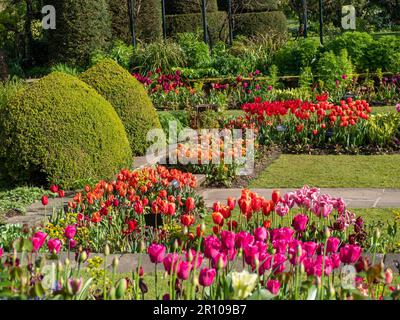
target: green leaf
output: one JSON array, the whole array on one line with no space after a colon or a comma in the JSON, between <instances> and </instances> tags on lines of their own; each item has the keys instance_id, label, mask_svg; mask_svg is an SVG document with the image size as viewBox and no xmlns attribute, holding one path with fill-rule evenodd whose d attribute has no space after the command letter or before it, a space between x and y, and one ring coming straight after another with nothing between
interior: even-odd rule
<instances>
[{"instance_id":1,"label":"green leaf","mask_svg":"<svg viewBox=\"0 0 400 320\"><path fill-rule=\"evenodd\" d=\"M265 289L261 289L259 290L255 290L254 293L246 300L271 300L275 298L277 296L275 295L274 295L269 291Z\"/></svg>"}]
</instances>

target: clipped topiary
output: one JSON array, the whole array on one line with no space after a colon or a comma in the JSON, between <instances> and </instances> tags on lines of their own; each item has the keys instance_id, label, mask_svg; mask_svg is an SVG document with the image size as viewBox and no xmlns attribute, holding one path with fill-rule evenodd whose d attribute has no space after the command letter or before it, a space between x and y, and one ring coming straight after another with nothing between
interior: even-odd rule
<instances>
[{"instance_id":1,"label":"clipped topiary","mask_svg":"<svg viewBox=\"0 0 400 320\"><path fill-rule=\"evenodd\" d=\"M54 6L56 11L56 29L48 30L49 42L49 51L53 62L64 62L73 65L85 66L89 63L90 55L94 50L102 50L106 48L111 37L111 22L109 14L107 0L87 0L83 1L69 0L50 0L47 4Z\"/></svg>"},{"instance_id":2,"label":"clipped topiary","mask_svg":"<svg viewBox=\"0 0 400 320\"><path fill-rule=\"evenodd\" d=\"M287 32L287 22L286 17L283 12L279 11L273 11L271 12L262 12L246 13L238 14L234 15L234 25L235 29L234 31L236 35L240 35L249 36L260 34L268 34L272 32L276 34L281 34Z\"/></svg>"},{"instance_id":3,"label":"clipped topiary","mask_svg":"<svg viewBox=\"0 0 400 320\"><path fill-rule=\"evenodd\" d=\"M125 127L132 150L135 155L143 155L148 147L148 143L146 143L146 136L149 130L156 128L161 128L160 121L151 101L144 87L128 72L111 59L104 59L81 75L81 79L96 90L113 105L116 111L122 120Z\"/></svg>"},{"instance_id":4,"label":"clipped topiary","mask_svg":"<svg viewBox=\"0 0 400 320\"><path fill-rule=\"evenodd\" d=\"M58 184L67 189L79 180L110 178L121 168L130 166L133 160L128 140L122 123L112 106L93 89L75 77L58 72L54 72L17 93L1 111L0 122L0 171L10 184L26 183L38 185Z\"/></svg>"},{"instance_id":5,"label":"clipped topiary","mask_svg":"<svg viewBox=\"0 0 400 320\"><path fill-rule=\"evenodd\" d=\"M167 15L166 18L167 30L167 34L172 37L176 37L180 33L190 32L195 33L200 29L201 30L203 29L202 20L202 13L193 13L190 14ZM227 13L222 11L207 13L208 30L211 42L211 43L215 43L219 41L226 41L228 34L228 26Z\"/></svg>"},{"instance_id":6,"label":"clipped topiary","mask_svg":"<svg viewBox=\"0 0 400 320\"><path fill-rule=\"evenodd\" d=\"M232 0L232 12L236 13L257 12L270 11L274 11L278 10L279 0ZM218 0L218 5L220 10L228 11L228 0Z\"/></svg>"},{"instance_id":7,"label":"clipped topiary","mask_svg":"<svg viewBox=\"0 0 400 320\"><path fill-rule=\"evenodd\" d=\"M165 2L166 4L166 14L181 14L198 13L202 13L202 0L169 0ZM206 11L207 13L219 11L218 10L217 0L206 0Z\"/></svg>"},{"instance_id":8,"label":"clipped topiary","mask_svg":"<svg viewBox=\"0 0 400 320\"><path fill-rule=\"evenodd\" d=\"M149 42L161 38L162 34L162 17L161 0L135 0L136 27L136 37L142 41ZM112 22L112 32L113 38L119 39L127 43L132 43L132 37L130 29L130 22L128 10L128 0L107 0L109 4L109 10Z\"/></svg>"}]
</instances>

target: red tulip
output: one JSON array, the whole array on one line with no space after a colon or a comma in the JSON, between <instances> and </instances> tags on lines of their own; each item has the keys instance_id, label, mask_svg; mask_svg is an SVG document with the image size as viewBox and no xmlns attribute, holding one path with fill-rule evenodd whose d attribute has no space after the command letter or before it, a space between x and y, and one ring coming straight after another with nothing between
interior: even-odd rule
<instances>
[{"instance_id":1,"label":"red tulip","mask_svg":"<svg viewBox=\"0 0 400 320\"><path fill-rule=\"evenodd\" d=\"M213 212L212 214L212 218L214 223L220 226L223 226L224 222L224 218L222 214L219 212Z\"/></svg>"},{"instance_id":2,"label":"red tulip","mask_svg":"<svg viewBox=\"0 0 400 320\"><path fill-rule=\"evenodd\" d=\"M60 198L64 198L65 196L65 191L64 190L60 190L59 189L58 194Z\"/></svg>"},{"instance_id":3,"label":"red tulip","mask_svg":"<svg viewBox=\"0 0 400 320\"><path fill-rule=\"evenodd\" d=\"M59 189L57 185L51 185L50 187L50 191L53 193L58 193Z\"/></svg>"},{"instance_id":4,"label":"red tulip","mask_svg":"<svg viewBox=\"0 0 400 320\"><path fill-rule=\"evenodd\" d=\"M186 200L185 205L187 212L192 212L190 211L194 210L195 206L195 202L193 198L192 197L188 197Z\"/></svg>"},{"instance_id":5,"label":"red tulip","mask_svg":"<svg viewBox=\"0 0 400 320\"><path fill-rule=\"evenodd\" d=\"M281 198L280 193L278 190L274 190L272 193L272 200L275 204L279 202Z\"/></svg>"},{"instance_id":6,"label":"red tulip","mask_svg":"<svg viewBox=\"0 0 400 320\"><path fill-rule=\"evenodd\" d=\"M44 195L43 195L41 199L42 205L47 206L48 204L48 197Z\"/></svg>"}]
</instances>

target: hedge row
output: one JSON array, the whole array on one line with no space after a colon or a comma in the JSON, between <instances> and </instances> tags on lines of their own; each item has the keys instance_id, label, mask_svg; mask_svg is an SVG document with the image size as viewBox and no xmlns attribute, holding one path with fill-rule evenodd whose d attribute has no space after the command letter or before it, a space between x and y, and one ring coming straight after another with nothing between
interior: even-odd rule
<instances>
[{"instance_id":1,"label":"hedge row","mask_svg":"<svg viewBox=\"0 0 400 320\"><path fill-rule=\"evenodd\" d=\"M180 33L189 32L195 32L199 29L202 29L202 13L194 13L191 14L167 15L166 19L167 23L167 35L173 37ZM219 12L209 13L207 15L208 30L210 37L211 42L215 43L218 41L226 41L228 34L228 29L227 16L226 12L220 11Z\"/></svg>"},{"instance_id":2,"label":"hedge row","mask_svg":"<svg viewBox=\"0 0 400 320\"><path fill-rule=\"evenodd\" d=\"M111 23L106 0L89 0L85 1L67 0L50 0L47 4L55 6L56 12L56 29L48 30L49 42L49 51L51 60L58 62L64 62L73 65L85 66L89 61L90 54L96 50L103 49L107 46L111 36L111 32L110 27Z\"/></svg>"},{"instance_id":3,"label":"hedge row","mask_svg":"<svg viewBox=\"0 0 400 320\"><path fill-rule=\"evenodd\" d=\"M150 42L159 38L162 36L162 19L161 0L141 0L135 2L136 6L135 11L137 14L135 29L137 38L146 42ZM113 39L117 38L122 40L127 43L131 43L132 39L130 26L130 22L128 8L128 0L108 0L112 24L111 23Z\"/></svg>"},{"instance_id":4,"label":"hedge row","mask_svg":"<svg viewBox=\"0 0 400 320\"><path fill-rule=\"evenodd\" d=\"M287 22L286 17L283 12L279 11L274 11L270 12L262 12L246 13L234 15L234 26L235 34L239 35L250 36L258 34L273 33L285 33L287 29Z\"/></svg>"},{"instance_id":5,"label":"hedge row","mask_svg":"<svg viewBox=\"0 0 400 320\"><path fill-rule=\"evenodd\" d=\"M277 11L279 4L279 0L232 0L232 7L233 13L237 14L251 12ZM218 0L218 5L220 10L228 11L228 0Z\"/></svg>"},{"instance_id":6,"label":"hedge row","mask_svg":"<svg viewBox=\"0 0 400 320\"><path fill-rule=\"evenodd\" d=\"M169 15L179 14L202 13L202 0L166 0L166 13ZM218 11L218 7L217 0L206 0L206 12L209 13Z\"/></svg>"},{"instance_id":7,"label":"hedge row","mask_svg":"<svg viewBox=\"0 0 400 320\"><path fill-rule=\"evenodd\" d=\"M59 184L66 188L70 187L78 180L90 178L98 179L112 177L119 169L132 165L132 155L128 140L122 123L114 109L104 98L86 84L75 77L56 72L43 78L17 93L1 111L0 122L0 171L3 179L7 179L9 184L17 184L26 183L40 185L47 185L51 183Z\"/></svg>"}]
</instances>

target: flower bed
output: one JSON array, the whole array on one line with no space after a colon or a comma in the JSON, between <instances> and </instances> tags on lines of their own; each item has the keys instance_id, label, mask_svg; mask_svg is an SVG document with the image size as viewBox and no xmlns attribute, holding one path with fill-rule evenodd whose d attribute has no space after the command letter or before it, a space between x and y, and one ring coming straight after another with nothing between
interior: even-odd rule
<instances>
[{"instance_id":1,"label":"flower bed","mask_svg":"<svg viewBox=\"0 0 400 320\"><path fill-rule=\"evenodd\" d=\"M338 149L343 151L372 150L385 148L398 150L399 146L400 126L400 113L393 113L381 115L370 115L372 109L366 101L349 98L346 101L342 100L338 105L328 102L328 95L316 96L316 103L294 100L270 102L262 102L259 98L252 103L247 103L241 108L247 113L246 117L240 117L227 123L228 128L242 127L244 125L255 124L259 129L259 142L267 145L275 143L287 150L299 152L317 148L322 149Z\"/></svg>"},{"instance_id":2,"label":"flower bed","mask_svg":"<svg viewBox=\"0 0 400 320\"><path fill-rule=\"evenodd\" d=\"M148 289L146 282L153 277L156 299L381 299L398 299L400 289L391 269L386 268L376 257L381 237L378 229L372 234L366 234L362 220L347 210L343 199L332 197L315 188L305 187L281 196L279 191L274 191L270 199L265 199L248 190L243 190L240 199L228 198L226 204L214 203L211 217L213 226L207 225L200 219L193 221L202 203L189 196L179 198L168 186L173 180L180 185L180 192L189 192L194 183L191 175L160 167L136 172L120 171L115 182L109 183L102 181L95 186L76 196L70 206L70 212L58 217L60 223L34 233L13 243L14 253L4 254L0 251L0 278L12 281L0 283L0 295L7 297L33 297L45 299L59 298L70 299L144 299ZM105 258L118 248L117 243L121 240L112 238L113 229L123 237L129 236L128 242L140 252L146 252L155 268L153 274L144 274L140 261L131 276L125 276L117 280L118 258L114 259L112 265L113 272L111 279L106 271L107 262L96 257L89 260L87 273L84 277L83 263L88 260L89 250L85 250L80 234L83 229L89 230L91 249L104 251ZM48 251L56 260L67 243L75 253L76 264L72 267L68 258L64 264L60 261L53 268L51 285L45 285L43 260L36 260L38 253ZM161 213L163 225L152 225L152 237L129 237L138 230L137 234L142 236L148 231L142 218L145 213ZM165 225L169 225L175 221L179 226L179 233L166 236L163 232ZM75 213L82 216L75 221L60 222ZM362 255L368 251L374 253L370 259ZM158 271L164 269L165 274L161 279ZM17 251L26 252L18 259ZM173 206L172 195L178 203ZM98 236L104 232L109 236ZM59 228L59 235L54 228Z\"/></svg>"}]
</instances>

